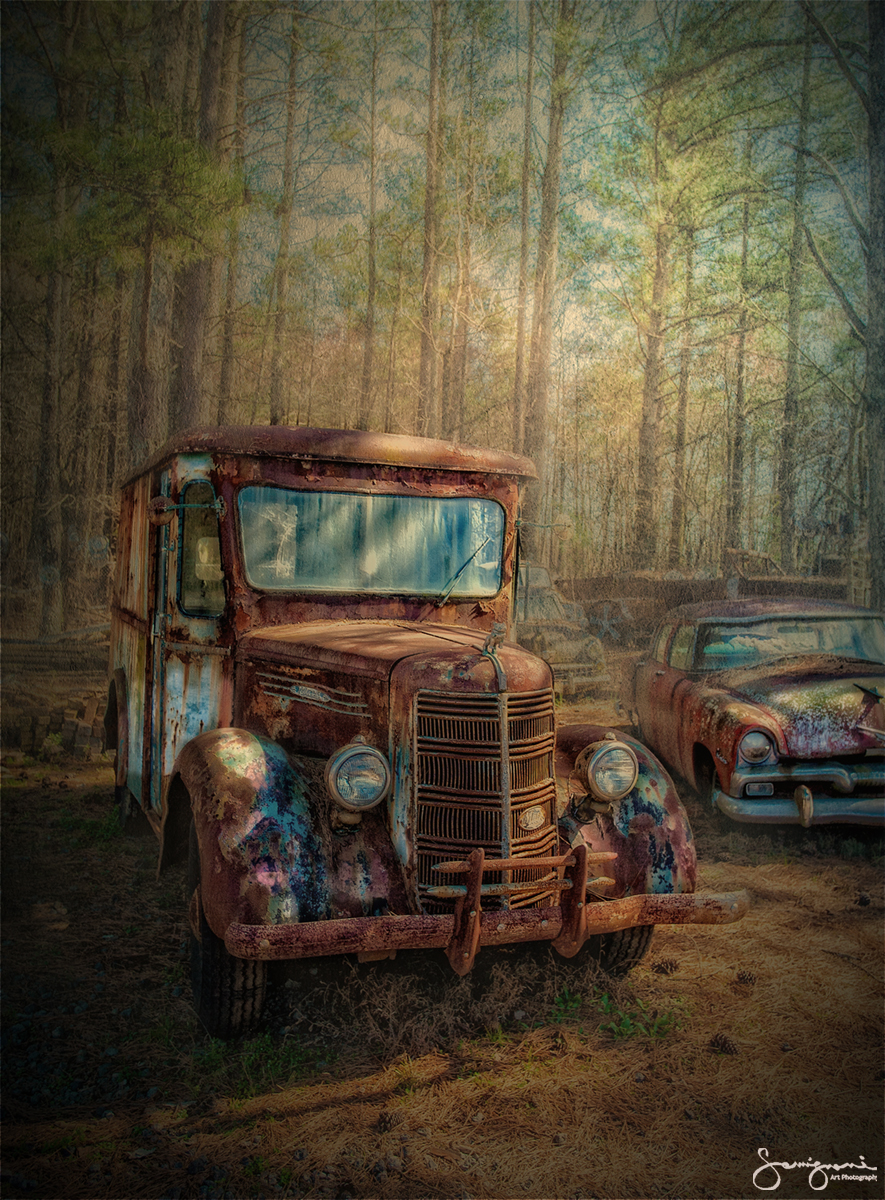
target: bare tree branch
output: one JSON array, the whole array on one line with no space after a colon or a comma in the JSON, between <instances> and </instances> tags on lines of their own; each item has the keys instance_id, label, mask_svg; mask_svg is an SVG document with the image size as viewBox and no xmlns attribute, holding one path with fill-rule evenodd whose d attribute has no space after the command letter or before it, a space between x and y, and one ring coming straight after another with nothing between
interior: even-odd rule
<instances>
[{"instance_id":1,"label":"bare tree branch","mask_svg":"<svg viewBox=\"0 0 885 1200\"><path fill-rule=\"evenodd\" d=\"M813 236L804 222L802 227L811 252L834 294L839 301L853 329L861 341L865 343L866 325L858 315L845 293L837 281L817 246Z\"/></svg>"},{"instance_id":2,"label":"bare tree branch","mask_svg":"<svg viewBox=\"0 0 885 1200\"><path fill-rule=\"evenodd\" d=\"M814 26L830 50L837 64L848 82L860 99L868 116L870 112L870 99L838 45L826 27L818 16L809 0L800 0L801 6L808 19Z\"/></svg>"},{"instance_id":3,"label":"bare tree branch","mask_svg":"<svg viewBox=\"0 0 885 1200\"><path fill-rule=\"evenodd\" d=\"M868 232L859 215L853 202L838 173L831 163L823 156L808 148L800 148L789 143L784 143L795 151L803 153L821 165L838 189L842 198L848 215L860 238L865 258L869 258L870 242Z\"/></svg>"}]
</instances>

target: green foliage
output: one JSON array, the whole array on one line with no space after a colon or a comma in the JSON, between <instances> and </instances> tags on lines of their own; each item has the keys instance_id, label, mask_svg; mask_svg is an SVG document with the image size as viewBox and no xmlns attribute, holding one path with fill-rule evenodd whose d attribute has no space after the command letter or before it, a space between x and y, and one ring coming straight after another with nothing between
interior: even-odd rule
<instances>
[{"instance_id":1,"label":"green foliage","mask_svg":"<svg viewBox=\"0 0 885 1200\"><path fill-rule=\"evenodd\" d=\"M74 812L63 813L52 822L51 828L77 848L90 847L106 847L120 837L121 831L118 815L115 809L110 808L103 817L98 818L86 817Z\"/></svg>"},{"instance_id":2,"label":"green foliage","mask_svg":"<svg viewBox=\"0 0 885 1200\"><path fill-rule=\"evenodd\" d=\"M564 988L555 998L551 1019L556 1025L574 1017L580 1009L583 1002L581 996L570 992L568 988Z\"/></svg>"},{"instance_id":3,"label":"green foliage","mask_svg":"<svg viewBox=\"0 0 885 1200\"><path fill-rule=\"evenodd\" d=\"M612 1018L599 1026L600 1031L610 1033L616 1038L630 1038L639 1036L654 1039L663 1038L680 1026L684 1017L680 1007L663 1013L655 1009L649 1010L648 1005L640 999L636 999L631 1005L622 1007L620 1002L616 1000L607 993L596 991L595 1004L601 1015Z\"/></svg>"}]
</instances>

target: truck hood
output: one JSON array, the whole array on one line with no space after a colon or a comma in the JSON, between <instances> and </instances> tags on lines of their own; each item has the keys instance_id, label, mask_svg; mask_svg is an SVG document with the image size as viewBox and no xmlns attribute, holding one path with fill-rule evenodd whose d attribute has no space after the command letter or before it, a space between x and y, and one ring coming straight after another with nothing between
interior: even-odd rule
<instances>
[{"instance_id":1,"label":"truck hood","mask_svg":"<svg viewBox=\"0 0 885 1200\"><path fill-rule=\"evenodd\" d=\"M758 666L718 672L708 678L710 683L759 708L781 728L789 756L799 758L859 752L883 746L883 736L870 731L885 731L885 707L881 698L885 693L885 674L881 665L827 655L805 655L776 660Z\"/></svg>"},{"instance_id":2,"label":"truck hood","mask_svg":"<svg viewBox=\"0 0 885 1200\"><path fill-rule=\"evenodd\" d=\"M249 633L239 641L237 661L257 660L310 670L379 681L387 680L396 665L409 658L416 676L416 687L442 687L448 690L497 690L494 660L482 651L489 635L485 631L439 624L377 621L337 621L278 626ZM510 686L522 690L549 686L549 672L545 665L521 648L511 644L500 645L495 652Z\"/></svg>"}]
</instances>

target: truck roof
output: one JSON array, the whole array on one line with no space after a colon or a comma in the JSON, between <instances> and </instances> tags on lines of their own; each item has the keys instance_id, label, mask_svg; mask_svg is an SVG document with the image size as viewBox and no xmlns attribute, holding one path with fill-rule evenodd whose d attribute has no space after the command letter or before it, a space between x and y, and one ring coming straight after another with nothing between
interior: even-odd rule
<instances>
[{"instance_id":1,"label":"truck roof","mask_svg":"<svg viewBox=\"0 0 885 1200\"><path fill-rule=\"evenodd\" d=\"M405 467L416 467L506 475L529 479L538 478L534 465L528 458L506 452L479 448L447 441L387 433L303 427L250 425L236 426L198 427L176 433L156 452L127 476L123 486L175 457L190 453L335 461Z\"/></svg>"}]
</instances>

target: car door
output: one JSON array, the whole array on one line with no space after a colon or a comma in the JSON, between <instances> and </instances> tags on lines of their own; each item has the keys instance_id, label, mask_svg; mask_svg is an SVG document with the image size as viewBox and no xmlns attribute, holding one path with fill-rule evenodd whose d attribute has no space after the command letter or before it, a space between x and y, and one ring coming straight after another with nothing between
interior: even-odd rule
<instances>
[{"instance_id":1,"label":"car door","mask_svg":"<svg viewBox=\"0 0 885 1200\"><path fill-rule=\"evenodd\" d=\"M641 738L653 749L657 751L662 733L659 710L660 698L660 681L666 670L666 655L670 640L676 627L675 621L665 621L658 629L652 641L648 654L637 663L634 673L634 705Z\"/></svg>"},{"instance_id":2,"label":"car door","mask_svg":"<svg viewBox=\"0 0 885 1200\"><path fill-rule=\"evenodd\" d=\"M230 709L229 648L219 644L225 601L224 579L221 560L218 504L212 485L207 479L190 479L181 484L175 508L178 520L160 527L156 577L157 600L152 633L152 695L150 808L160 811L164 779L171 773L178 751L198 733L218 726L222 709ZM161 481L161 494L168 496L171 482L168 471Z\"/></svg>"},{"instance_id":3,"label":"car door","mask_svg":"<svg viewBox=\"0 0 885 1200\"><path fill-rule=\"evenodd\" d=\"M676 626L666 650L666 665L657 669L655 681L656 735L659 739L660 753L668 765L682 775L687 775L694 737L686 737L685 710L692 684L687 672L691 669L697 628L689 622Z\"/></svg>"}]
</instances>

